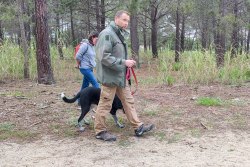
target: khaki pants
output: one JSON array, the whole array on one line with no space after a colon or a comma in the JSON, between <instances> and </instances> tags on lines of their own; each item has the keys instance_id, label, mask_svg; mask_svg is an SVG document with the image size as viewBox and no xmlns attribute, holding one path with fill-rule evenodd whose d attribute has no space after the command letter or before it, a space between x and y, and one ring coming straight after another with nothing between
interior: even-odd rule
<instances>
[{"instance_id":1,"label":"khaki pants","mask_svg":"<svg viewBox=\"0 0 250 167\"><path fill-rule=\"evenodd\" d=\"M127 85L125 88L117 87L110 87L102 85L101 87L101 91L100 100L96 111L95 118L95 125L94 123L95 133L97 134L103 131L107 131L106 120L106 115L110 112L115 94L119 97L122 103L127 118L130 122L131 123L133 128L136 129L143 124L139 119L135 109L134 106L134 99L132 95L131 94L130 89Z\"/></svg>"}]
</instances>

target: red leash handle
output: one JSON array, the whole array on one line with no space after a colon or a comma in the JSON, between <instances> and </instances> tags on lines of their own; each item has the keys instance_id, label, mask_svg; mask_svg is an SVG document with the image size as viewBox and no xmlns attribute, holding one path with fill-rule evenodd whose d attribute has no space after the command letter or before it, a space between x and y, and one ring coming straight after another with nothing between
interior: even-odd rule
<instances>
[{"instance_id":1,"label":"red leash handle","mask_svg":"<svg viewBox=\"0 0 250 167\"><path fill-rule=\"evenodd\" d=\"M128 67L127 70L126 74L126 78L129 82L131 79L131 71L134 78L136 85L135 86L135 90L130 92L132 93L130 94L134 95L136 93L138 86L138 82L133 68L132 67ZM131 87L131 83L130 81L130 85Z\"/></svg>"}]
</instances>

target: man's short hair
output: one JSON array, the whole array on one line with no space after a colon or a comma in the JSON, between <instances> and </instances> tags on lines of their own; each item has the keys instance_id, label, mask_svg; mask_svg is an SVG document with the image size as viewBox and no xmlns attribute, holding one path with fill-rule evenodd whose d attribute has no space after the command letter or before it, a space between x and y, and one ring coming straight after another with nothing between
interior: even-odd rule
<instances>
[{"instance_id":1,"label":"man's short hair","mask_svg":"<svg viewBox=\"0 0 250 167\"><path fill-rule=\"evenodd\" d=\"M115 17L119 17L124 13L128 15L129 17L130 15L130 13L124 10L120 10L116 12Z\"/></svg>"}]
</instances>

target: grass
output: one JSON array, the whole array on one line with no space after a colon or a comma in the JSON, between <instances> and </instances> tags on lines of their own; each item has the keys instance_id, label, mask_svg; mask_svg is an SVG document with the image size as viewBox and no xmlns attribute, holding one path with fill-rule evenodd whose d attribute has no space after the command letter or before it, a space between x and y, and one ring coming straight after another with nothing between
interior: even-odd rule
<instances>
[{"instance_id":1,"label":"grass","mask_svg":"<svg viewBox=\"0 0 250 167\"><path fill-rule=\"evenodd\" d=\"M229 118L228 117L228 121L230 125L231 126L237 129L241 129L242 131L242 129L249 130L247 129L248 125L248 121L246 117L241 115L237 113L236 114Z\"/></svg>"},{"instance_id":2,"label":"grass","mask_svg":"<svg viewBox=\"0 0 250 167\"><path fill-rule=\"evenodd\" d=\"M178 132L175 133L168 138L167 141L169 144L178 142L179 141L185 137L185 134L181 133L176 133Z\"/></svg>"},{"instance_id":3,"label":"grass","mask_svg":"<svg viewBox=\"0 0 250 167\"><path fill-rule=\"evenodd\" d=\"M229 51L225 55L225 60L223 68L217 68L215 54L210 51L206 52L196 51L187 51L183 53L180 58L180 62L176 63L174 60L174 52L167 49L159 54L159 58L155 60L149 59L149 54L147 53L144 59L148 61L153 61L157 64L151 62L147 63L149 67L149 74L151 70L156 70L159 72L159 76L151 77L148 78L148 81L143 82L152 82L151 79L154 78L156 83L171 85L176 83L195 84L209 84L213 83L232 84L241 84L245 82L250 80L250 61L247 57L246 54L240 55L233 59L231 59Z\"/></svg>"},{"instance_id":4,"label":"grass","mask_svg":"<svg viewBox=\"0 0 250 167\"><path fill-rule=\"evenodd\" d=\"M16 130L16 125L10 122L5 122L0 124L0 141L1 141L9 139L21 139L25 140L30 139L38 135L36 133L25 130Z\"/></svg>"},{"instance_id":5,"label":"grass","mask_svg":"<svg viewBox=\"0 0 250 167\"><path fill-rule=\"evenodd\" d=\"M166 139L166 134L163 132L155 132L154 135L158 141L165 141Z\"/></svg>"},{"instance_id":6,"label":"grass","mask_svg":"<svg viewBox=\"0 0 250 167\"><path fill-rule=\"evenodd\" d=\"M197 104L204 106L221 106L222 104L222 100L218 98L208 97L201 97L197 99Z\"/></svg>"},{"instance_id":7,"label":"grass","mask_svg":"<svg viewBox=\"0 0 250 167\"><path fill-rule=\"evenodd\" d=\"M188 51L183 53L181 56L180 62L176 63L174 61L174 52L167 49L160 53L158 59L152 59L150 52L141 54L141 59L147 66L147 70L148 74L138 77L140 86L150 87L150 85L161 84L166 84L170 86L181 83L184 84L208 84L212 83L233 84L241 84L250 79L250 62L245 55L240 55L233 59L232 60L227 52L225 59L224 67L218 69L216 66L215 56L213 52ZM21 54L18 46L10 43L3 45L0 51L0 81L6 78L15 79L22 79L23 71L23 57ZM79 80L81 83L81 75L78 70L74 68L75 64L73 57L73 48L64 48L63 52L65 56L64 60L59 59L59 57L56 48L52 46L51 48L51 56L54 75L56 80L62 81L67 80ZM146 105L141 115L151 119L164 119L159 117L167 115L168 123L178 124L181 119L184 112L178 109L173 111L158 109L162 106L153 105L154 102L147 100L140 102ZM63 125L59 123L50 125L49 128L53 133L60 134L70 137L77 135L75 126L80 113L71 108L62 110L67 117ZM18 128L14 124L7 122L0 124L0 140L4 140L10 138L29 138L34 136L37 134L23 130L15 130ZM119 129L114 124L113 118L109 117L107 120L108 125L111 132L120 133L124 136L130 136L134 135L130 126L126 119L123 116L118 118L120 122L126 125L125 129ZM170 143L177 142L185 136L184 132L180 133L174 133L168 138L164 132L157 131L152 134L159 140L162 141L164 140ZM218 98L210 97L202 97L197 99L197 104L205 106L224 106L225 102ZM228 121L231 126L242 128L247 127L247 119L240 115L236 115L228 120ZM36 80L37 74L35 52L34 48L31 48L30 65L30 75L32 80ZM11 96L15 97L22 96L30 96L19 91L14 91L9 93L0 93L0 96ZM188 129L188 132L195 137L199 137L203 132L199 129ZM245 106L249 102L242 100L234 100L231 105L240 106ZM130 145L130 142L126 138L119 141L119 145L126 147ZM35 115L41 117L46 113L40 110L38 110ZM90 120L90 130L93 130L94 124L92 120ZM52 116L56 120L61 117L56 114ZM158 121L164 125L167 125L166 121Z\"/></svg>"},{"instance_id":8,"label":"grass","mask_svg":"<svg viewBox=\"0 0 250 167\"><path fill-rule=\"evenodd\" d=\"M139 79L140 84L145 85L158 83L159 84L166 84L171 86L177 83L197 84L207 84L217 82L225 84L240 84L250 80L250 61L245 54L239 55L232 60L229 52L225 54L225 59L224 66L219 69L216 66L215 54L211 51L204 52L198 51L187 51L182 54L178 63L174 62L174 51L167 49L159 53L158 59L152 59L150 52L141 52L140 55L141 56L140 60L145 64L147 64L149 73L153 72L160 75L147 76L147 78ZM23 79L23 56L18 46L6 41L5 42L0 51L0 81L5 78L18 79ZM71 78L77 80L81 80L81 76L78 70L74 68L75 64L75 60L73 58L73 48L63 48L64 58L62 61L59 57L56 46L51 46L50 49L51 60L53 72L56 80L65 80ZM29 64L30 74L30 79L36 80L37 76L37 72L35 48L31 46Z\"/></svg>"},{"instance_id":9,"label":"grass","mask_svg":"<svg viewBox=\"0 0 250 167\"><path fill-rule=\"evenodd\" d=\"M9 42L5 42L3 46L1 46L0 55L0 80L2 80L6 78L15 79L22 79L23 77L23 64L24 58L18 46L13 44ZM50 49L50 54L52 66L53 73L56 80L64 80L70 78L80 79L82 77L81 76L78 71L74 68L75 64L75 60L73 58L73 48L63 48L64 58L63 60L60 59L58 54L57 49L55 46L51 46ZM30 79L35 80L36 80L37 76L37 65L35 52L35 48L31 47L30 51L29 64L30 75ZM63 71L60 69L64 69Z\"/></svg>"}]
</instances>

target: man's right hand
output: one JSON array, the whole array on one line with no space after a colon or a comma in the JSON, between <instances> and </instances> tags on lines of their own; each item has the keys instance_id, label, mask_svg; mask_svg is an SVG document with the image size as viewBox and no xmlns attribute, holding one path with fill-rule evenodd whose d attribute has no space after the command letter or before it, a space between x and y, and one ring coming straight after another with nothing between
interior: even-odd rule
<instances>
[{"instance_id":1,"label":"man's right hand","mask_svg":"<svg viewBox=\"0 0 250 167\"><path fill-rule=\"evenodd\" d=\"M132 67L136 65L136 61L134 60L125 60L125 65L128 67Z\"/></svg>"}]
</instances>

